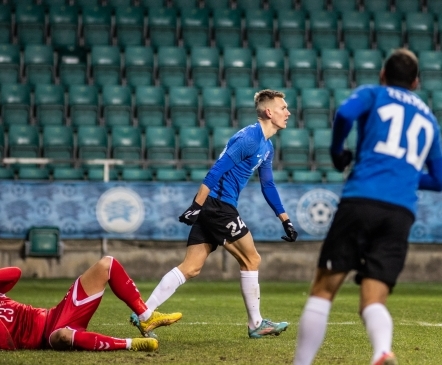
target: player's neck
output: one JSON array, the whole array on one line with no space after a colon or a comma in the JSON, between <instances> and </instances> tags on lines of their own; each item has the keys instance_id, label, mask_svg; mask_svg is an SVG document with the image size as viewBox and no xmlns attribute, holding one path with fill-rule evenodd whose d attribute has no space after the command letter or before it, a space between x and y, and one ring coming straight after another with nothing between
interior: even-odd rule
<instances>
[{"instance_id":1,"label":"player's neck","mask_svg":"<svg viewBox=\"0 0 442 365\"><path fill-rule=\"evenodd\" d=\"M266 120L258 119L258 121L260 124L264 135L266 140L267 140L275 134L276 134L277 131L274 126L270 119Z\"/></svg>"}]
</instances>

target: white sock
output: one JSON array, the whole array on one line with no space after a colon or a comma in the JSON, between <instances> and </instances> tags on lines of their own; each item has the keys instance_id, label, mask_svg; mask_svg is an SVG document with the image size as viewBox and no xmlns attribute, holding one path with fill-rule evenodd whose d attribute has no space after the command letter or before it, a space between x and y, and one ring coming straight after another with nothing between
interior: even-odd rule
<instances>
[{"instance_id":1,"label":"white sock","mask_svg":"<svg viewBox=\"0 0 442 365\"><path fill-rule=\"evenodd\" d=\"M310 365L312 362L324 339L327 327L328 318L331 307L331 301L319 297L311 296L307 301L300 319L299 324L297 343L297 347L295 353L294 365Z\"/></svg>"},{"instance_id":2,"label":"white sock","mask_svg":"<svg viewBox=\"0 0 442 365\"><path fill-rule=\"evenodd\" d=\"M380 303L373 303L364 308L361 315L373 348L373 353L372 364L381 357L384 352L390 352L391 348L393 332L393 322L390 313L384 305Z\"/></svg>"},{"instance_id":3,"label":"white sock","mask_svg":"<svg viewBox=\"0 0 442 365\"><path fill-rule=\"evenodd\" d=\"M240 280L241 290L243 298L246 308L248 316L248 324L249 328L254 329L260 326L262 321L262 317L260 313L260 289L258 281L258 271L240 271L241 276Z\"/></svg>"},{"instance_id":4,"label":"white sock","mask_svg":"<svg viewBox=\"0 0 442 365\"><path fill-rule=\"evenodd\" d=\"M130 350L132 344L132 340L133 339L129 338L127 339L126 340L126 349Z\"/></svg>"},{"instance_id":5,"label":"white sock","mask_svg":"<svg viewBox=\"0 0 442 365\"><path fill-rule=\"evenodd\" d=\"M181 271L176 267L163 276L163 277L159 284L156 287L146 302L145 302L149 310L153 311L159 306L167 300L176 290L176 289L187 281Z\"/></svg>"}]
</instances>

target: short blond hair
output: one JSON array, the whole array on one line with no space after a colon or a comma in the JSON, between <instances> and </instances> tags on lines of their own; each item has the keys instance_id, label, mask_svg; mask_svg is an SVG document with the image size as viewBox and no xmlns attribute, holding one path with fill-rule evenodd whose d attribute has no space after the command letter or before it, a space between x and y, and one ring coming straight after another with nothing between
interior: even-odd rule
<instances>
[{"instance_id":1,"label":"short blond hair","mask_svg":"<svg viewBox=\"0 0 442 365\"><path fill-rule=\"evenodd\" d=\"M269 89L265 89L255 93L254 98L255 108L259 115L260 111L260 105L265 102L277 98L285 98L285 94L281 92L274 90Z\"/></svg>"}]
</instances>

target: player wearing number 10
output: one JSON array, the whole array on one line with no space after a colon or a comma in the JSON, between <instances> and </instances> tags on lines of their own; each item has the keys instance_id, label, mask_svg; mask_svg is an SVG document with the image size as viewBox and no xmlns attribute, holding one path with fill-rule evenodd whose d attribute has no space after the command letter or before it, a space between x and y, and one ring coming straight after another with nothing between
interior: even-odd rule
<instances>
[{"instance_id":1,"label":"player wearing number 10","mask_svg":"<svg viewBox=\"0 0 442 365\"><path fill-rule=\"evenodd\" d=\"M417 199L416 189L442 191L442 154L440 144L440 133L437 121L427 105L412 92L418 84L418 60L411 51L399 49L392 52L386 60L380 75L381 86L361 86L338 109L334 120L331 146L330 150L335 167L342 172L350 163L353 155L342 147L352 127L353 121L357 121L358 138L355 164L343 189L341 201L320 253L318 267L308 300L301 316L294 365L310 365L325 336L328 317L334 297L348 273L356 269L355 281L360 285L360 313L373 348L371 363L377 365L396 365L398 360L391 351L393 327L392 319L385 305L387 297L393 288L404 264L408 246L408 236L415 217Z\"/></svg>"},{"instance_id":2,"label":"player wearing number 10","mask_svg":"<svg viewBox=\"0 0 442 365\"><path fill-rule=\"evenodd\" d=\"M258 121L244 128L231 137L219 158L207 174L192 204L178 219L182 222L192 226L188 239L186 255L183 262L166 274L145 303L153 310L169 298L185 281L198 275L210 253L216 250L218 246L222 246L239 262L241 290L248 315L248 334L250 338L259 338L266 335L278 335L287 328L288 322L275 323L262 318L260 312L260 293L258 279L258 270L260 259L251 234L239 215L236 208L240 192L257 168L263 194L272 209L282 222L286 235L282 238L292 243L297 239L297 234L284 209L274 183L272 171L273 147L269 138L279 130L286 128L287 120L290 114L283 93L271 90L263 90L255 94L254 99ZM143 332L143 323L132 317L135 325Z\"/></svg>"}]
</instances>

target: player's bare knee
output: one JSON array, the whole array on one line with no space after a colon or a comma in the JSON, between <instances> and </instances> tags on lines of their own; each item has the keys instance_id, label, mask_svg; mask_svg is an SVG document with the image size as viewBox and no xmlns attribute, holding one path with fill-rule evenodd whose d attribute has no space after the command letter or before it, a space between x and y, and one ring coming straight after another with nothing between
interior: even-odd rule
<instances>
[{"instance_id":1,"label":"player's bare knee","mask_svg":"<svg viewBox=\"0 0 442 365\"><path fill-rule=\"evenodd\" d=\"M72 348L72 335L73 331L69 329L65 328L54 331L51 335L50 338L50 343L51 347L55 350L68 350Z\"/></svg>"}]
</instances>

